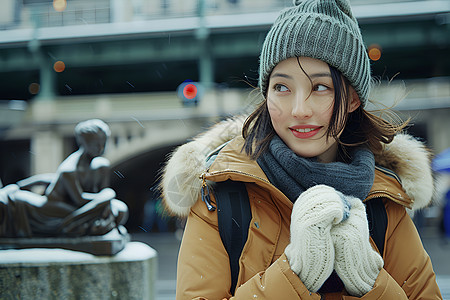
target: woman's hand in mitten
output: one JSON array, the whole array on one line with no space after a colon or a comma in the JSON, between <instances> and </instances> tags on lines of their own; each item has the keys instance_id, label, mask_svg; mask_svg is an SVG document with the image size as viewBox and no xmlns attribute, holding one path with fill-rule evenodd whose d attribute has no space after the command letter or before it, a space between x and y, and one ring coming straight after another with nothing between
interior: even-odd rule
<instances>
[{"instance_id":1,"label":"woman's hand in mitten","mask_svg":"<svg viewBox=\"0 0 450 300\"><path fill-rule=\"evenodd\" d=\"M298 275L310 292L317 292L325 281L333 271L335 255L330 232L332 225L340 223L348 214L349 207L344 201L343 195L331 187L324 185L317 185L307 190L301 194L294 204L291 216L290 232L291 236L290 244L286 247L285 252L292 270Z\"/></svg>"},{"instance_id":2,"label":"woman's hand in mitten","mask_svg":"<svg viewBox=\"0 0 450 300\"><path fill-rule=\"evenodd\" d=\"M343 282L347 291L354 296L361 296L367 293L372 289L376 279L384 263L382 258L372 247L369 240L369 230L365 207L361 200L349 196L345 196L350 204L351 208L349 218L331 229L331 234L335 249L335 269L340 278Z\"/></svg>"}]
</instances>

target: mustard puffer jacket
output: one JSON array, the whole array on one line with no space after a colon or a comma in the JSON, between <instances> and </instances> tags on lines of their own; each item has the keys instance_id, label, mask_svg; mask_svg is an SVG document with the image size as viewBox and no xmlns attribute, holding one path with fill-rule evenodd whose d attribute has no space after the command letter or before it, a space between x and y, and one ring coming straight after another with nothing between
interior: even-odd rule
<instances>
[{"instance_id":1,"label":"mustard puffer jacket","mask_svg":"<svg viewBox=\"0 0 450 300\"><path fill-rule=\"evenodd\" d=\"M171 212L187 219L178 259L176 299L356 299L345 291L321 295L309 292L300 279L290 268L284 250L289 243L290 220L293 203L270 183L258 164L241 151L244 140L239 135L241 120L227 120L193 141L182 146L174 152L164 170L162 185L165 204ZM376 157L377 163L393 170L399 175L401 182L379 170L375 169L375 181L369 194L365 201L375 198L382 198L386 209L388 219L383 257L384 265L371 291L360 299L442 299L429 256L424 249L417 231L408 213L428 205L432 195L433 184L429 163L429 156L423 144L406 135L399 135L385 149L383 153ZM207 184L213 187L214 183L230 179L246 183L252 215L247 240L240 257L238 282L233 297L230 291L231 277L228 255L222 243L218 229L217 211L209 211L199 195L203 184ZM210 166L206 161L208 151L233 138L219 153ZM215 204L214 196L211 192L211 202ZM375 243L371 240L372 247L377 250Z\"/></svg>"}]
</instances>

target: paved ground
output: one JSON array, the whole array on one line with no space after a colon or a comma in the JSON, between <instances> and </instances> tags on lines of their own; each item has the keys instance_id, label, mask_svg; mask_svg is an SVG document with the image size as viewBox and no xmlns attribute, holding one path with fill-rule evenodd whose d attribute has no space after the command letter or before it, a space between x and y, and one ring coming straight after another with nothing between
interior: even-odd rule
<instances>
[{"instance_id":1,"label":"paved ground","mask_svg":"<svg viewBox=\"0 0 450 300\"><path fill-rule=\"evenodd\" d=\"M157 295L156 300L164 300L175 299L176 273L176 267L178 251L180 243L175 234L171 233L133 233L131 239L146 243L152 247L158 252L159 270L157 285ZM444 298L450 300L450 239L444 239L439 233L437 227L435 225L424 227L420 232L424 246L430 256L433 263L434 269L437 275L437 280Z\"/></svg>"}]
</instances>

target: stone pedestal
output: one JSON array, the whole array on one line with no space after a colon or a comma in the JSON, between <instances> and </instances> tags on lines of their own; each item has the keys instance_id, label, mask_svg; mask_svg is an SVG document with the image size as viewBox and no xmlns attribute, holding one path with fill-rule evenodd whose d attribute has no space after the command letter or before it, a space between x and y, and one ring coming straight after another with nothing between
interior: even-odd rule
<instances>
[{"instance_id":1,"label":"stone pedestal","mask_svg":"<svg viewBox=\"0 0 450 300\"><path fill-rule=\"evenodd\" d=\"M157 273L157 252L146 244L138 242L129 242L124 249L114 256L97 256L81 252L61 249L40 249L0 250L0 299L140 299L155 299L156 291L155 285Z\"/></svg>"}]
</instances>

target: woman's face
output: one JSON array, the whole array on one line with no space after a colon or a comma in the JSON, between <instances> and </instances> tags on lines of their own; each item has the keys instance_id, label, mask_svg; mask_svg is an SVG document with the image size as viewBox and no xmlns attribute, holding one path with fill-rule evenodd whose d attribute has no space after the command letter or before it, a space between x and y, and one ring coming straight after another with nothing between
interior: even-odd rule
<instances>
[{"instance_id":1,"label":"woman's face","mask_svg":"<svg viewBox=\"0 0 450 300\"><path fill-rule=\"evenodd\" d=\"M267 94L267 104L273 127L285 144L298 155L304 157L317 157L318 161L325 162L335 161L337 152L337 141L331 137L327 139L326 134L333 111L334 99L334 87L328 63L308 57L300 57L299 60L292 58L282 61L274 68L269 79L269 86ZM349 94L353 94L349 112L353 111L361 104L355 92Z\"/></svg>"}]
</instances>

